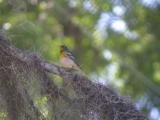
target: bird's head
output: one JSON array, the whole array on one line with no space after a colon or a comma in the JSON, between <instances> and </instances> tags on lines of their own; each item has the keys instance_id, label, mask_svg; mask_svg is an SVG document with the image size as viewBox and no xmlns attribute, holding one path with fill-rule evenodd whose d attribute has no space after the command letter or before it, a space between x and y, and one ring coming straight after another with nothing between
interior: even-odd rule
<instances>
[{"instance_id":1,"label":"bird's head","mask_svg":"<svg viewBox=\"0 0 160 120\"><path fill-rule=\"evenodd\" d=\"M65 51L68 51L68 49L65 45L61 45L60 47L60 51L61 53Z\"/></svg>"},{"instance_id":2,"label":"bird's head","mask_svg":"<svg viewBox=\"0 0 160 120\"><path fill-rule=\"evenodd\" d=\"M68 49L65 45L61 45L60 48L60 56L62 59L65 55L65 53L63 52L68 51Z\"/></svg>"}]
</instances>

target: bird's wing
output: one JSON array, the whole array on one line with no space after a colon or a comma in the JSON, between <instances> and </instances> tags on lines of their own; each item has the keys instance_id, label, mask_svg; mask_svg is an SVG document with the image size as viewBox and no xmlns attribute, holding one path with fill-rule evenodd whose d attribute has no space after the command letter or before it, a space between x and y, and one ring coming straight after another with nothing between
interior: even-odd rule
<instances>
[{"instance_id":1,"label":"bird's wing","mask_svg":"<svg viewBox=\"0 0 160 120\"><path fill-rule=\"evenodd\" d=\"M68 57L74 61L75 61L75 57L73 55L70 51L66 51L68 52L65 52L66 57Z\"/></svg>"},{"instance_id":2,"label":"bird's wing","mask_svg":"<svg viewBox=\"0 0 160 120\"><path fill-rule=\"evenodd\" d=\"M69 57L75 64L79 70L83 71L79 64L77 63L75 58L71 51L67 50L65 53L67 57Z\"/></svg>"}]
</instances>

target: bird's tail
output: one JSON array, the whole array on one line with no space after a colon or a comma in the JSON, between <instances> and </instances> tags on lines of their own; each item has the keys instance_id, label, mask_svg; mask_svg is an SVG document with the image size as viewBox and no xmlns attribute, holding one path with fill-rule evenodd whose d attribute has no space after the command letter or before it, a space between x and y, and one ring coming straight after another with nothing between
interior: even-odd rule
<instances>
[{"instance_id":1,"label":"bird's tail","mask_svg":"<svg viewBox=\"0 0 160 120\"><path fill-rule=\"evenodd\" d=\"M77 64L77 65L76 69L77 67L76 71L77 70L79 74L84 75L85 75L85 73L83 69Z\"/></svg>"}]
</instances>

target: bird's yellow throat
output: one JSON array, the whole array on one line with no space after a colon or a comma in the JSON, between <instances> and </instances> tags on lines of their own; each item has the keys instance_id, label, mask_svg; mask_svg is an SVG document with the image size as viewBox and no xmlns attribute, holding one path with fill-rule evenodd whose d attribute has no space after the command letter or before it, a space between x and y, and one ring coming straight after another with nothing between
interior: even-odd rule
<instances>
[{"instance_id":1,"label":"bird's yellow throat","mask_svg":"<svg viewBox=\"0 0 160 120\"><path fill-rule=\"evenodd\" d=\"M65 57L64 52L64 50L62 48L60 51L60 58L64 58Z\"/></svg>"}]
</instances>

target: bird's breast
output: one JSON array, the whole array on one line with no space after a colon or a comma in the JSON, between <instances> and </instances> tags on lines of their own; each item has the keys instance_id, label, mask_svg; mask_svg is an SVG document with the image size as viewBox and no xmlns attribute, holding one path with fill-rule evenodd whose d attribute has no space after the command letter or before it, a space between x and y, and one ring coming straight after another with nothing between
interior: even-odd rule
<instances>
[{"instance_id":1,"label":"bird's breast","mask_svg":"<svg viewBox=\"0 0 160 120\"><path fill-rule=\"evenodd\" d=\"M65 57L60 59L60 63L61 63L63 67L68 68L72 68L74 65L75 63L70 59Z\"/></svg>"}]
</instances>

